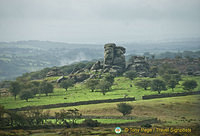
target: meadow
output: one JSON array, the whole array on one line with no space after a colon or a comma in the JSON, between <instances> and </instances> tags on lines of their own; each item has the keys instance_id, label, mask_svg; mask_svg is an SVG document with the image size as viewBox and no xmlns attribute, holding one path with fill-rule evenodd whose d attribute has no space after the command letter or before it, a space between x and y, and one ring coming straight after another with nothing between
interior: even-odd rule
<instances>
[{"instance_id":1,"label":"meadow","mask_svg":"<svg viewBox=\"0 0 200 136\"><path fill-rule=\"evenodd\" d=\"M113 85L111 90L104 95L98 90L94 91L96 92L92 92L83 84L85 83L78 83L73 87L69 88L67 91L64 89L59 87L59 85L55 84L54 92L49 94L48 96L47 96L43 94L39 95L37 94L35 98L29 99L28 103L24 100L20 100L18 96L16 101L15 101L13 96L4 97L0 97L0 104L4 106L7 109L11 109L29 106L47 105L49 104L64 103L77 102L81 101L98 100L108 99L123 98L126 94L126 97L135 97L137 101L142 99L142 96L147 95L157 94L159 93L155 91L151 91L149 87L147 90L145 90L134 85L135 82L142 79L148 79L146 78L136 78L133 80L123 77L116 77L115 80L114 85ZM177 86L176 87L173 92L169 87L166 91L161 91L161 95L163 93L172 93L183 92L187 91L182 89L184 88L181 85L184 80L193 79L197 81L199 86L192 91L196 91L200 90L200 78L199 76L193 77L188 76L184 76ZM51 81L55 80L60 77L48 77L50 78L46 78L46 80ZM154 78L147 78L151 80Z\"/></svg>"}]
</instances>

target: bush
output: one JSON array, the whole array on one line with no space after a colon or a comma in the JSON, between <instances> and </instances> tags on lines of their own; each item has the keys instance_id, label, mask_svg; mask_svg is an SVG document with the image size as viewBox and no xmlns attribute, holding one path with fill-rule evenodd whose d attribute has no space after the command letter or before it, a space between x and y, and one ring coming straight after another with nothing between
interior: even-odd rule
<instances>
[{"instance_id":1,"label":"bush","mask_svg":"<svg viewBox=\"0 0 200 136\"><path fill-rule=\"evenodd\" d=\"M86 119L81 123L85 126L90 127L97 127L101 124L96 120L88 119Z\"/></svg>"},{"instance_id":2,"label":"bush","mask_svg":"<svg viewBox=\"0 0 200 136\"><path fill-rule=\"evenodd\" d=\"M117 104L117 110L123 114L123 116L130 114L132 109L134 108L130 105L125 103L119 103L121 104Z\"/></svg>"},{"instance_id":3,"label":"bush","mask_svg":"<svg viewBox=\"0 0 200 136\"><path fill-rule=\"evenodd\" d=\"M152 126L152 125L148 123L146 124L141 125L141 127L147 128L151 128Z\"/></svg>"}]
</instances>

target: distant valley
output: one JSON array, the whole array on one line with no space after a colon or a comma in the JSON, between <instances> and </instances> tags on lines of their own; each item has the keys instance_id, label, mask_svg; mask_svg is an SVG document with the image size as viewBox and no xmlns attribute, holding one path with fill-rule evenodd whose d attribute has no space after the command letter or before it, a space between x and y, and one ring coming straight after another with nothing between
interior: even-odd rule
<instances>
[{"instance_id":1,"label":"distant valley","mask_svg":"<svg viewBox=\"0 0 200 136\"><path fill-rule=\"evenodd\" d=\"M46 67L61 66L71 64L76 62L85 61L89 61L93 60L94 61L103 58L103 44L86 44L64 43L60 42L40 41L18 41L16 42L0 42L0 80L9 80L21 75L27 72L36 71ZM125 43L119 43L117 44L126 47L126 55L141 55L150 53L159 58L159 53L172 52L171 56L174 57L173 52L194 51L200 51L200 39L189 39L184 41L176 40L172 41L150 42ZM190 52L189 55L193 55Z\"/></svg>"}]
</instances>

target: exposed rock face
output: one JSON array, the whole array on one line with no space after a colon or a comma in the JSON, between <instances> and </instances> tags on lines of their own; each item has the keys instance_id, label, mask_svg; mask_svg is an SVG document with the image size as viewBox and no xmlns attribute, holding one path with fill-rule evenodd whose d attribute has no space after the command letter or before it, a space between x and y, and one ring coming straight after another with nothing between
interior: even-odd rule
<instances>
[{"instance_id":1,"label":"exposed rock face","mask_svg":"<svg viewBox=\"0 0 200 136\"><path fill-rule=\"evenodd\" d=\"M91 68L91 70L98 70L103 68L103 67L100 61L97 61Z\"/></svg>"},{"instance_id":2,"label":"exposed rock face","mask_svg":"<svg viewBox=\"0 0 200 136\"><path fill-rule=\"evenodd\" d=\"M126 70L127 68L127 71L131 70L137 72L139 76L144 77L150 76L149 75L149 71L150 67L146 60L145 61L145 57L143 56L135 56L131 57L128 64Z\"/></svg>"},{"instance_id":3,"label":"exposed rock face","mask_svg":"<svg viewBox=\"0 0 200 136\"><path fill-rule=\"evenodd\" d=\"M64 74L57 69L58 68L53 68L52 70L48 72L46 76L48 77L55 76L60 76Z\"/></svg>"},{"instance_id":4,"label":"exposed rock face","mask_svg":"<svg viewBox=\"0 0 200 136\"><path fill-rule=\"evenodd\" d=\"M104 49L104 65L103 63L104 72L118 73L122 73L125 69L126 64L125 60L125 56L124 55L126 51L124 47L118 46L117 46L113 43L108 43L110 44L105 44Z\"/></svg>"}]
</instances>

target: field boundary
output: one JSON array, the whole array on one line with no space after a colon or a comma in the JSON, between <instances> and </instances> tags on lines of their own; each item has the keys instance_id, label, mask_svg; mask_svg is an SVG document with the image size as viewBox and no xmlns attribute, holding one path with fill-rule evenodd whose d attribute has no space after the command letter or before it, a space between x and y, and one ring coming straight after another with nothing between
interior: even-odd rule
<instances>
[{"instance_id":1,"label":"field boundary","mask_svg":"<svg viewBox=\"0 0 200 136\"><path fill-rule=\"evenodd\" d=\"M161 98L170 97L185 96L190 95L195 95L200 94L200 91L194 91L192 92L175 93L170 93L162 94L152 95L148 95L142 96L143 101L144 100L149 99Z\"/></svg>"},{"instance_id":2,"label":"field boundary","mask_svg":"<svg viewBox=\"0 0 200 136\"><path fill-rule=\"evenodd\" d=\"M23 107L21 108L9 109L7 110L16 111L21 111L28 110L34 108L46 109L57 108L64 107L77 106L82 105L95 104L106 103L119 102L134 101L135 101L135 97L132 97L128 98L123 98L113 99L97 100L86 101L82 101L71 103L65 103L51 104L47 105L31 106Z\"/></svg>"}]
</instances>

